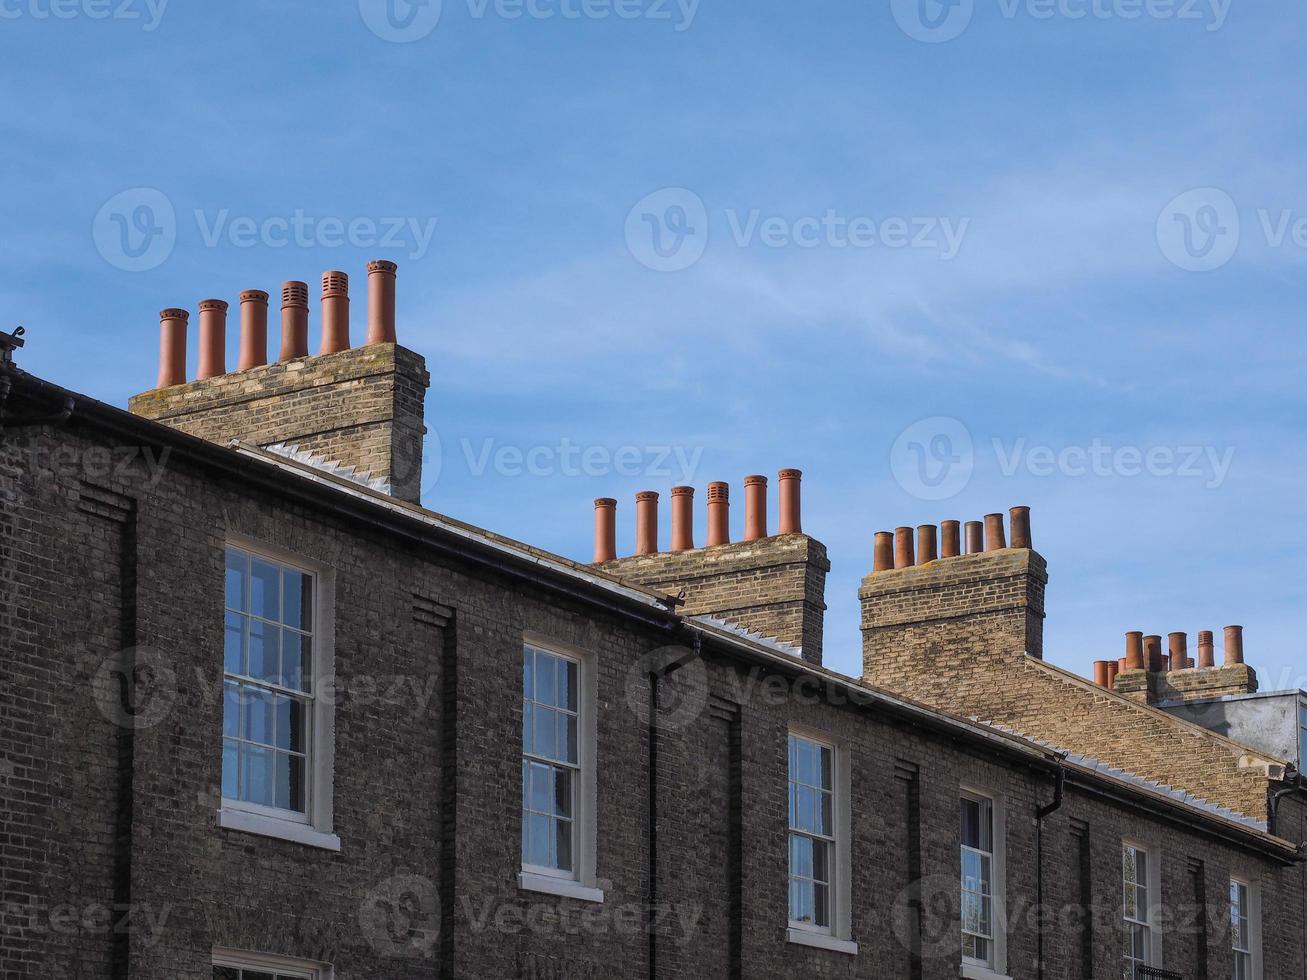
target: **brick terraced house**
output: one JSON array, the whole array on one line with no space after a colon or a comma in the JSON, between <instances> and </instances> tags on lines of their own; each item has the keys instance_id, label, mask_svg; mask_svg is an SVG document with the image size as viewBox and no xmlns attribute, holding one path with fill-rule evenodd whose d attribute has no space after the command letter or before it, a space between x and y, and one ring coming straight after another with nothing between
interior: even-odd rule
<instances>
[{"instance_id":1,"label":"brick terraced house","mask_svg":"<svg viewBox=\"0 0 1307 980\"><path fill-rule=\"evenodd\" d=\"M1191 665L1182 636L1128 636L1125 661L1101 661L1091 682L1043 660L1046 561L1032 546L1029 513L877 534L862 589L864 676L851 679L821 665L826 549L802 531L798 470L780 471L777 528L767 521L768 481L746 478L744 539L730 541L728 486L707 487L706 540L695 538L693 489L672 488L670 548L660 549L657 493L638 496L636 555L615 554L616 502L596 502L594 563L570 561L420 506L425 361L395 342L395 266L370 264L367 342L351 346L346 275L324 276L321 353L308 354L308 287L290 282L283 292L281 358L267 364L267 293L242 293L239 369L226 370L226 303L200 303L198 379L186 380L187 312L163 311L160 382L121 411L21 371L8 334L0 379L0 977L159 980L677 980L853 980L1186 978L1307 978L1307 814L1289 722L1239 723L1260 693L1237 627L1227 631L1224 666L1216 666L1208 633Z\"/></svg>"}]
</instances>

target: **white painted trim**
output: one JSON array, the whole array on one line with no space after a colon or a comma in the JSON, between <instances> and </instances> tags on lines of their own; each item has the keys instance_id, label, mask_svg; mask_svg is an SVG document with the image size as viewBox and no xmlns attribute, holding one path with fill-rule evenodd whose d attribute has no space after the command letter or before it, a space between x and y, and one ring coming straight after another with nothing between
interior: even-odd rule
<instances>
[{"instance_id":1,"label":"white painted trim","mask_svg":"<svg viewBox=\"0 0 1307 980\"><path fill-rule=\"evenodd\" d=\"M319 832L303 822L258 814L242 810L223 808L218 811L218 824L220 828L293 842L332 851L340 851L342 842L336 834Z\"/></svg>"},{"instance_id":2,"label":"white painted trim","mask_svg":"<svg viewBox=\"0 0 1307 980\"><path fill-rule=\"evenodd\" d=\"M1263 953L1262 904L1261 890L1257 877L1232 874L1231 881L1244 885L1248 893L1248 903L1249 941L1252 964L1251 980L1262 980L1264 973Z\"/></svg>"},{"instance_id":3,"label":"white painted trim","mask_svg":"<svg viewBox=\"0 0 1307 980\"><path fill-rule=\"evenodd\" d=\"M585 901L602 901L603 892L597 887L598 875L597 865L598 811L597 787L598 745L597 721L598 709L598 670L594 653L549 638L544 635L528 631L523 634L523 643L572 660L579 665L579 721L578 811L576 815L576 868L573 875L520 865L523 878L556 880L584 892ZM523 801L519 800L518 817L522 819ZM518 698L523 698L519 683ZM519 757L523 748L519 744Z\"/></svg>"},{"instance_id":4,"label":"white painted trim","mask_svg":"<svg viewBox=\"0 0 1307 980\"><path fill-rule=\"evenodd\" d=\"M1004 974L998 973L985 967L964 963L961 969L961 976L967 980L1012 980L1012 978Z\"/></svg>"},{"instance_id":5,"label":"white painted trim","mask_svg":"<svg viewBox=\"0 0 1307 980\"><path fill-rule=\"evenodd\" d=\"M330 964L225 948L214 948L212 955L212 965L216 966L263 971L298 973L307 975L312 980L332 980L334 970Z\"/></svg>"},{"instance_id":6,"label":"white painted trim","mask_svg":"<svg viewBox=\"0 0 1307 980\"><path fill-rule=\"evenodd\" d=\"M605 901L605 894L602 889L586 886L575 880L523 871L518 875L518 887L525 890L601 904Z\"/></svg>"},{"instance_id":7,"label":"white painted trim","mask_svg":"<svg viewBox=\"0 0 1307 980\"><path fill-rule=\"evenodd\" d=\"M859 951L858 943L847 940L840 939L828 934L791 927L787 930L787 943L806 946L843 954L856 956Z\"/></svg>"},{"instance_id":8,"label":"white painted trim","mask_svg":"<svg viewBox=\"0 0 1307 980\"><path fill-rule=\"evenodd\" d=\"M1004 797L990 788L965 783L960 785L959 802L962 796L976 797L988 800L991 804L993 857L992 882L994 963L993 967L973 961L962 961L963 976L967 976L966 969L976 971L976 975L984 980L996 977L1005 978L1008 965L1007 934L1009 923L1007 911L1006 810Z\"/></svg>"},{"instance_id":9,"label":"white painted trim","mask_svg":"<svg viewBox=\"0 0 1307 980\"><path fill-rule=\"evenodd\" d=\"M235 800L224 800L220 816L220 826L230 826L221 820L221 813L243 811L248 816L277 823L306 822L312 827L312 840L303 840L289 832L267 833L261 829L248 831L319 846L330 846L322 841L335 841L333 850L339 850L339 838L334 835L334 766L335 710L334 699L326 689L325 679L334 679L336 573L333 567L279 547L240 534L228 533L223 548L235 548L305 572L314 578L314 605L312 668L312 706L310 724L309 782L306 814L302 816L288 814L285 818L270 817L267 808ZM231 828L245 830L256 822L247 820L245 826ZM259 820L258 827L267 825Z\"/></svg>"},{"instance_id":10,"label":"white painted trim","mask_svg":"<svg viewBox=\"0 0 1307 980\"><path fill-rule=\"evenodd\" d=\"M1149 958L1148 965L1159 969L1164 967L1163 946L1163 934L1159 924L1170 914L1162 900L1161 849L1134 838L1124 838L1121 843L1122 853L1126 847L1132 847L1146 856L1147 868L1147 885L1149 904L1147 911L1147 925L1149 932ZM1118 877L1122 895L1124 897L1124 886L1123 869L1118 869ZM1126 922L1123 909L1122 924Z\"/></svg>"}]
</instances>

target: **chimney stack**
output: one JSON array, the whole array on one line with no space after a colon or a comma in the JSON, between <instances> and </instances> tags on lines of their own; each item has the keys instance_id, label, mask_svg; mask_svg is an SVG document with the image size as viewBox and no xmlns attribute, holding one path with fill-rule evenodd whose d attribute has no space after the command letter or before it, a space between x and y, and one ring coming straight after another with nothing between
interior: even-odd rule
<instances>
[{"instance_id":1,"label":"chimney stack","mask_svg":"<svg viewBox=\"0 0 1307 980\"><path fill-rule=\"evenodd\" d=\"M937 529L935 525L922 525L917 528L917 546L916 563L920 565L938 560L937 537Z\"/></svg>"},{"instance_id":2,"label":"chimney stack","mask_svg":"<svg viewBox=\"0 0 1307 980\"><path fill-rule=\"evenodd\" d=\"M895 532L895 569L909 568L914 565L913 533L912 527L898 527Z\"/></svg>"},{"instance_id":3,"label":"chimney stack","mask_svg":"<svg viewBox=\"0 0 1307 980\"><path fill-rule=\"evenodd\" d=\"M1205 668L1215 667L1214 643L1213 631L1203 630L1198 633L1198 668Z\"/></svg>"},{"instance_id":4,"label":"chimney stack","mask_svg":"<svg viewBox=\"0 0 1307 980\"><path fill-rule=\"evenodd\" d=\"M160 364L156 388L162 389L186 383L186 359L188 311L177 308L162 309L160 316Z\"/></svg>"},{"instance_id":5,"label":"chimney stack","mask_svg":"<svg viewBox=\"0 0 1307 980\"><path fill-rule=\"evenodd\" d=\"M340 271L329 271L322 275L322 341L320 354L334 353L346 350L350 348L349 329L349 308L348 275Z\"/></svg>"},{"instance_id":6,"label":"chimney stack","mask_svg":"<svg viewBox=\"0 0 1307 980\"><path fill-rule=\"evenodd\" d=\"M730 543L729 522L729 483L719 481L710 483L708 487L707 502L707 547Z\"/></svg>"},{"instance_id":7,"label":"chimney stack","mask_svg":"<svg viewBox=\"0 0 1307 980\"><path fill-rule=\"evenodd\" d=\"M743 541L751 541L767 537L767 477L759 475L752 475L745 478L745 529Z\"/></svg>"},{"instance_id":8,"label":"chimney stack","mask_svg":"<svg viewBox=\"0 0 1307 980\"><path fill-rule=\"evenodd\" d=\"M282 330L279 363L308 355L308 285L302 281L287 281L282 286Z\"/></svg>"},{"instance_id":9,"label":"chimney stack","mask_svg":"<svg viewBox=\"0 0 1307 980\"><path fill-rule=\"evenodd\" d=\"M1224 627L1224 662L1225 666L1244 664L1243 627L1235 625Z\"/></svg>"},{"instance_id":10,"label":"chimney stack","mask_svg":"<svg viewBox=\"0 0 1307 980\"><path fill-rule=\"evenodd\" d=\"M1032 548L1030 516L1030 506L1022 506L1010 507L1011 548L1028 549Z\"/></svg>"},{"instance_id":11,"label":"chimney stack","mask_svg":"<svg viewBox=\"0 0 1307 980\"><path fill-rule=\"evenodd\" d=\"M396 263L385 260L371 260L368 265L369 275L367 344L396 343Z\"/></svg>"},{"instance_id":12,"label":"chimney stack","mask_svg":"<svg viewBox=\"0 0 1307 980\"><path fill-rule=\"evenodd\" d=\"M983 524L978 521L968 521L965 525L966 554L978 554L984 552L983 537Z\"/></svg>"},{"instance_id":13,"label":"chimney stack","mask_svg":"<svg viewBox=\"0 0 1307 980\"><path fill-rule=\"evenodd\" d=\"M801 487L802 471L790 468L779 471L778 478L779 502L779 534L802 534L801 517Z\"/></svg>"},{"instance_id":14,"label":"chimney stack","mask_svg":"<svg viewBox=\"0 0 1307 980\"><path fill-rule=\"evenodd\" d=\"M985 539L984 550L988 552L1006 549L1003 514L989 514L984 517L984 529Z\"/></svg>"},{"instance_id":15,"label":"chimney stack","mask_svg":"<svg viewBox=\"0 0 1307 980\"><path fill-rule=\"evenodd\" d=\"M262 290L253 289L244 291L240 294L241 316L240 351L238 369L242 371L267 364L267 329L269 294Z\"/></svg>"},{"instance_id":16,"label":"chimney stack","mask_svg":"<svg viewBox=\"0 0 1307 980\"><path fill-rule=\"evenodd\" d=\"M614 498L599 498L595 500L594 529L594 563L603 563L616 559L615 515L617 502Z\"/></svg>"},{"instance_id":17,"label":"chimney stack","mask_svg":"<svg viewBox=\"0 0 1307 980\"><path fill-rule=\"evenodd\" d=\"M942 534L941 557L946 558L958 557L961 553L960 522L956 520L944 520L941 526Z\"/></svg>"},{"instance_id":18,"label":"chimney stack","mask_svg":"<svg viewBox=\"0 0 1307 980\"><path fill-rule=\"evenodd\" d=\"M1142 631L1131 631L1126 634L1126 651L1125 664L1123 669L1127 671L1142 670L1146 668L1146 661L1144 655L1144 643Z\"/></svg>"},{"instance_id":19,"label":"chimney stack","mask_svg":"<svg viewBox=\"0 0 1307 980\"><path fill-rule=\"evenodd\" d=\"M651 491L643 491L636 494L636 555L654 554L658 552L658 507L659 493Z\"/></svg>"},{"instance_id":20,"label":"chimney stack","mask_svg":"<svg viewBox=\"0 0 1307 980\"><path fill-rule=\"evenodd\" d=\"M678 486L671 489L671 551L686 551L694 549L693 530L693 510L694 488L690 486Z\"/></svg>"},{"instance_id":21,"label":"chimney stack","mask_svg":"<svg viewBox=\"0 0 1307 980\"><path fill-rule=\"evenodd\" d=\"M200 335L199 364L197 374L199 380L220 376L226 373L225 359L226 347L226 321L228 302L218 299L208 299L200 302Z\"/></svg>"}]
</instances>

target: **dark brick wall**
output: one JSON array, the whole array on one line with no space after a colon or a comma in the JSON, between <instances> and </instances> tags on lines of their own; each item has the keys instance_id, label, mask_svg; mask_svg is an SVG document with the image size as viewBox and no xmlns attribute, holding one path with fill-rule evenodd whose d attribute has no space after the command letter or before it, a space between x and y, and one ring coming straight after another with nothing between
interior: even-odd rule
<instances>
[{"instance_id":1,"label":"dark brick wall","mask_svg":"<svg viewBox=\"0 0 1307 980\"><path fill-rule=\"evenodd\" d=\"M648 978L651 949L643 921L650 887L650 793L657 802L655 885L662 917L652 949L659 978L956 978L955 885L959 873L957 799L961 783L990 786L1006 798L1010 973L1034 980L1038 938L1028 912L1037 895L1035 809L1052 798L1053 778L859 705L837 704L705 649L705 660L664 682L663 701L677 720L658 729L653 783L645 655L673 641L660 631L450 558L378 528L254 486L250 480L171 458L160 480L139 460L108 472L87 465L97 450L124 450L76 424L36 435L39 453L6 434L0 444L5 507L1 521L0 873L6 906L0 938L0 977L206 980L215 944L334 962L338 980ZM219 829L222 550L228 534L247 535L336 569L335 830L343 841L340 853ZM608 898L601 907L519 891L521 646L527 632L589 651L598 666L598 874ZM1073 825L1088 839L1093 896L1107 923L1092 936L1097 978L1120 973L1120 838L1126 834L1160 846L1168 896L1192 894L1189 861L1204 861L1212 922L1223 914L1223 884L1232 868L1259 875L1266 888L1269 978L1302 977L1303 873L1075 789L1044 828L1045 899L1077 907L1083 885ZM790 724L823 731L846 746L852 763L853 933L862 949L856 958L786 943L786 735ZM125 935L81 923L54 934L25 927L13 908L87 910L115 902L139 909ZM109 711L94 677L124 670L122 648L136 649L126 717ZM1047 978L1074 976L1078 934L1061 925L1046 944ZM442 934L377 933L371 910L408 902L410 924ZM1228 956L1213 925L1210 977L1228 975ZM1283 825L1302 837L1302 811L1290 800ZM921 929L911 926L914 895L921 909ZM1174 963L1193 968L1177 941ZM919 897L909 888L918 872L926 884Z\"/></svg>"}]
</instances>

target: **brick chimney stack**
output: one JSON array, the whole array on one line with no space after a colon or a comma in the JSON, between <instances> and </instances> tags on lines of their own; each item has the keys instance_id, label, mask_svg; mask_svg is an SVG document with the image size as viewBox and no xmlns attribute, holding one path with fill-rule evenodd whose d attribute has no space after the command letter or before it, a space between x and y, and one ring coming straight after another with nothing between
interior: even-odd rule
<instances>
[{"instance_id":1,"label":"brick chimney stack","mask_svg":"<svg viewBox=\"0 0 1307 980\"><path fill-rule=\"evenodd\" d=\"M728 525L729 486L722 482L710 483L707 495L707 545L695 548L692 533L693 490L688 487L672 488L672 542L670 551L658 552L656 542L658 493L643 491L637 503L637 547L634 555L610 560L611 549L596 539L596 562L606 572L674 595L685 591L683 611L691 615L709 615L801 649L804 660L821 664L825 577L830 567L823 544L799 531L800 471L786 468L778 476L782 533L767 534L767 478L752 475L744 481L746 493L745 540L731 543Z\"/></svg>"},{"instance_id":2,"label":"brick chimney stack","mask_svg":"<svg viewBox=\"0 0 1307 980\"><path fill-rule=\"evenodd\" d=\"M226 301L205 299L200 308L200 367L196 381L185 380L186 312L169 308L161 318L160 376L156 388L130 399L130 411L223 445L234 439L259 446L284 444L355 470L361 476L383 482L397 499L420 502L425 390L431 382L422 357L388 339L350 348L348 275L332 271L323 275L322 354L308 356L308 287L296 280L283 284L281 352L277 364L266 364L267 294L259 289L242 292L239 369L226 371ZM378 262L370 266L369 338L394 337L394 263Z\"/></svg>"}]
</instances>

